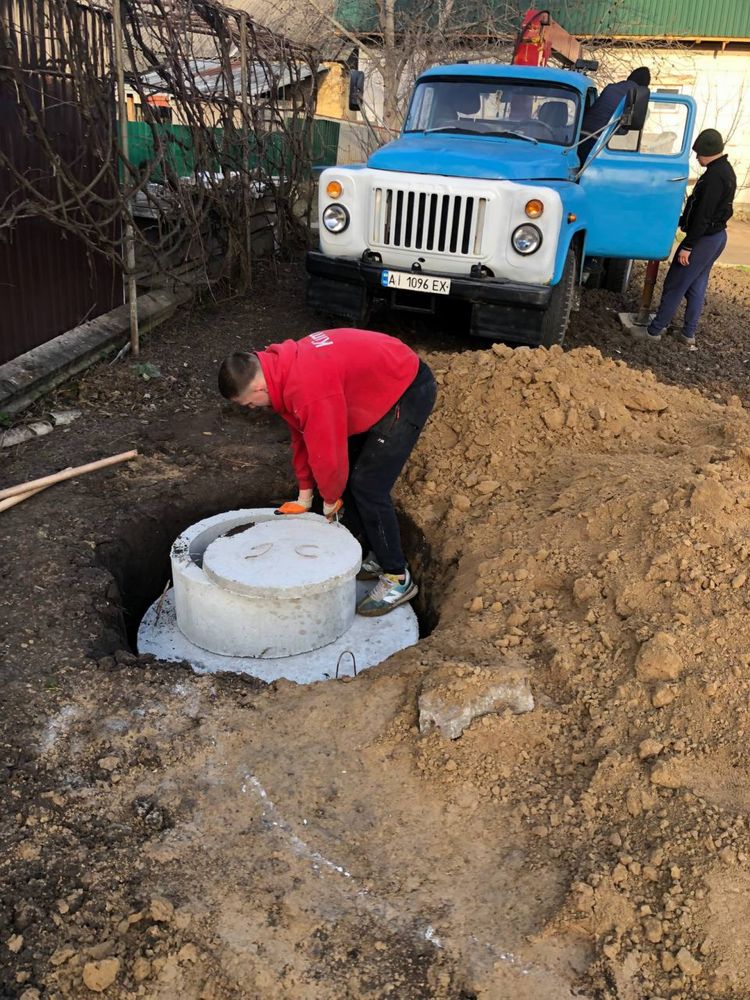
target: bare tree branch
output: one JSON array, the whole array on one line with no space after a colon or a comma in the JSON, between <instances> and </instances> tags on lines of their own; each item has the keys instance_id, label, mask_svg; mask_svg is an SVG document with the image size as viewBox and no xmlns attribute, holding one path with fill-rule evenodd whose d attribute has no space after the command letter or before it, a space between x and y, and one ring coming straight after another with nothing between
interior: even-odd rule
<instances>
[{"instance_id":1,"label":"bare tree branch","mask_svg":"<svg viewBox=\"0 0 750 1000\"><path fill-rule=\"evenodd\" d=\"M132 130L142 146L133 145L126 156L115 126L111 19L106 10L72 0L17 0L6 7L12 16L0 18L1 85L3 96L13 94L16 118L14 129L33 156L33 170L9 147L0 147L0 167L13 190L0 206L0 232L8 236L22 219L43 218L86 243L90 250L123 265L119 233L122 222L131 222L138 238L139 269L183 282L186 270L210 282L234 270L242 278L250 273L248 225L265 210L283 248L305 237L295 204L310 175L312 121L317 90L318 56L310 46L296 44L248 18L244 34L240 29L241 13L212 0L122 0L126 85L143 120ZM59 114L65 109L85 124L87 147L71 152L61 140ZM248 100L242 101L239 82L242 37L249 75ZM28 55L42 52L42 45L28 45L30 37L47 39L45 59ZM168 104L173 123L165 123L155 99Z\"/></svg>"}]
</instances>

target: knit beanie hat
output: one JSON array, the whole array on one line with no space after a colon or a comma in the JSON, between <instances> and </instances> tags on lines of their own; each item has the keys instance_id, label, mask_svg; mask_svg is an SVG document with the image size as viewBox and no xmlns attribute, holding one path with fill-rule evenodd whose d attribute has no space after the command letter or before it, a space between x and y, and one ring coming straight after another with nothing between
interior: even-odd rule
<instances>
[{"instance_id":1,"label":"knit beanie hat","mask_svg":"<svg viewBox=\"0 0 750 1000\"><path fill-rule=\"evenodd\" d=\"M696 138L692 148L695 153L702 156L712 156L720 154L724 151L724 142L720 133L714 129L705 129Z\"/></svg>"},{"instance_id":2,"label":"knit beanie hat","mask_svg":"<svg viewBox=\"0 0 750 1000\"><path fill-rule=\"evenodd\" d=\"M649 67L639 67L631 72L627 80L634 82L639 86L649 87L651 78Z\"/></svg>"}]
</instances>

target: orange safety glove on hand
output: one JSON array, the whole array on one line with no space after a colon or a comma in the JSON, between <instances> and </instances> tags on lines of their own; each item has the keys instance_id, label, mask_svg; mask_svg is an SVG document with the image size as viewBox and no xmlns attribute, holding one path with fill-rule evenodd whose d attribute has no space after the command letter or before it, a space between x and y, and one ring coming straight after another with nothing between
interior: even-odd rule
<instances>
[{"instance_id":1,"label":"orange safety glove on hand","mask_svg":"<svg viewBox=\"0 0 750 1000\"><path fill-rule=\"evenodd\" d=\"M274 513L278 515L291 515L302 514L308 512L309 508L303 505L293 501L286 502L275 510Z\"/></svg>"},{"instance_id":2,"label":"orange safety glove on hand","mask_svg":"<svg viewBox=\"0 0 750 1000\"><path fill-rule=\"evenodd\" d=\"M342 510L343 504L342 500L340 499L331 504L324 502L323 509L324 514L328 521L332 522L337 519L338 513Z\"/></svg>"},{"instance_id":3,"label":"orange safety glove on hand","mask_svg":"<svg viewBox=\"0 0 750 1000\"><path fill-rule=\"evenodd\" d=\"M296 501L287 501L273 512L278 515L296 515L305 513L309 511L312 505L313 494L313 490L305 490L300 492Z\"/></svg>"}]
</instances>

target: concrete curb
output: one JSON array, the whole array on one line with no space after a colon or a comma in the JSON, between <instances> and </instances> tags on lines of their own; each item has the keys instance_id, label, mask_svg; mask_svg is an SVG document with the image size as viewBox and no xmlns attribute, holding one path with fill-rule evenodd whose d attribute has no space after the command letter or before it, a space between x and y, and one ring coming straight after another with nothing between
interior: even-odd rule
<instances>
[{"instance_id":1,"label":"concrete curb","mask_svg":"<svg viewBox=\"0 0 750 1000\"><path fill-rule=\"evenodd\" d=\"M74 328L46 343L0 366L0 412L13 413L19 412L75 374L83 370L98 360L114 347L122 344L129 335L129 306L123 305L105 314ZM161 290L153 291L138 298L139 332L146 333L171 316L178 307L192 298L192 291L185 289L174 293Z\"/></svg>"}]
</instances>

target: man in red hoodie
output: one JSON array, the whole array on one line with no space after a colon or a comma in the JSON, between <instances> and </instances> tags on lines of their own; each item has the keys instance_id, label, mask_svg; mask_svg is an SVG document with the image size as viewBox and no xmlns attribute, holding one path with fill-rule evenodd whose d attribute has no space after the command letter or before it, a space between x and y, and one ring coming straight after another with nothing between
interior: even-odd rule
<instances>
[{"instance_id":1,"label":"man in red hoodie","mask_svg":"<svg viewBox=\"0 0 750 1000\"><path fill-rule=\"evenodd\" d=\"M437 387L429 367L401 341L377 332L345 328L316 332L298 341L288 340L255 354L240 352L225 357L218 374L221 395L243 406L272 408L290 425L293 464L299 487L298 501L284 504L277 513L292 515L310 510L315 485L322 497L324 513L331 520L343 506L348 527L369 547L359 577L379 581L357 608L359 614L373 616L385 614L416 596L417 591L403 555L399 526L390 493L433 408Z\"/></svg>"}]
</instances>

